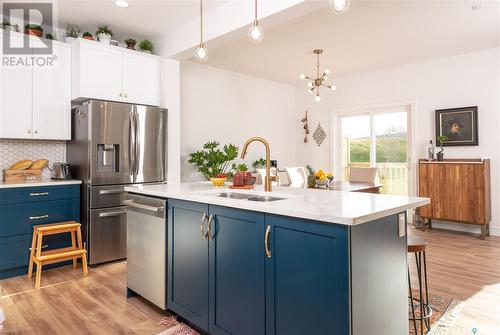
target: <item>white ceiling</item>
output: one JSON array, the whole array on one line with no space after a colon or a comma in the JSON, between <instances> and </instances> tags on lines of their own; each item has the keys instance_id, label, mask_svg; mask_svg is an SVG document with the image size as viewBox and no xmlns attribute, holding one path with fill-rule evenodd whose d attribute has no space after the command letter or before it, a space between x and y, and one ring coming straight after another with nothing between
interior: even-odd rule
<instances>
[{"instance_id":1,"label":"white ceiling","mask_svg":"<svg viewBox=\"0 0 500 335\"><path fill-rule=\"evenodd\" d=\"M130 7L126 8L117 7L112 0L102 0L98 1L92 0L59 0L58 5L58 19L60 28L65 28L68 23L80 25L81 31L90 31L93 35L99 25L107 24L119 40L129 37L138 38L151 38L161 35L170 29L175 28L199 17L199 0L129 0ZM207 12L225 3L223 0L204 0L204 11Z\"/></svg>"},{"instance_id":2,"label":"white ceiling","mask_svg":"<svg viewBox=\"0 0 500 335\"><path fill-rule=\"evenodd\" d=\"M478 2L462 1L354 1L348 12L343 15L335 15L326 8L266 30L264 20L265 38L261 44L255 45L249 42L245 32L241 32L241 39L218 48L209 50L210 54L207 64L290 84L300 84L299 73L313 74L316 61L311 51L315 48L321 48L325 50L321 58L322 67L329 67L333 72L333 76L341 76L475 51L500 45L499 30L499 3L495 1L484 1L482 9L474 11L471 5Z\"/></svg>"}]
</instances>

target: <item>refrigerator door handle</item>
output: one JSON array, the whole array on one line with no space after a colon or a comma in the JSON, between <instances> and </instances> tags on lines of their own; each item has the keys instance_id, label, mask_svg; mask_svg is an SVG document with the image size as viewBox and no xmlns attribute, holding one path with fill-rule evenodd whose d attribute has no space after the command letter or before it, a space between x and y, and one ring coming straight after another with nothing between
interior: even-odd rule
<instances>
[{"instance_id":1,"label":"refrigerator door handle","mask_svg":"<svg viewBox=\"0 0 500 335\"><path fill-rule=\"evenodd\" d=\"M141 157L140 156L141 138L138 113L137 111L134 112L135 124L135 137L136 135L135 144L136 145L135 152L135 156L134 154L135 160L135 166L134 181L135 181L139 172L139 166Z\"/></svg>"},{"instance_id":2,"label":"refrigerator door handle","mask_svg":"<svg viewBox=\"0 0 500 335\"><path fill-rule=\"evenodd\" d=\"M136 149L135 151L136 143L136 138L134 116L134 112L131 112L129 118L129 164L130 174L133 175L136 173L134 171L135 167L135 155Z\"/></svg>"}]
</instances>

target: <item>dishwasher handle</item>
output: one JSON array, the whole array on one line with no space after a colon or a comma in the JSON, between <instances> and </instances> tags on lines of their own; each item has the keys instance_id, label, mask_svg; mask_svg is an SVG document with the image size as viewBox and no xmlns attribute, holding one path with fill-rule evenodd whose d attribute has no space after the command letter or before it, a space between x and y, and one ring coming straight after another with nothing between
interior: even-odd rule
<instances>
[{"instance_id":1,"label":"dishwasher handle","mask_svg":"<svg viewBox=\"0 0 500 335\"><path fill-rule=\"evenodd\" d=\"M129 209L136 209L141 211L142 212L146 212L153 215L158 216L162 216L165 211L165 206L155 207L157 206L152 206L134 202L133 200L125 200L124 203L127 207Z\"/></svg>"}]
</instances>

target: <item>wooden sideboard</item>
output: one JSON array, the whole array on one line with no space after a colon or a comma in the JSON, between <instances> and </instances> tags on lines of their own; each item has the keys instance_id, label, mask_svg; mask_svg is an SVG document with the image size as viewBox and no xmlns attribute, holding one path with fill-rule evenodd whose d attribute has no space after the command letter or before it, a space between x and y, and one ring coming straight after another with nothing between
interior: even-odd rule
<instances>
[{"instance_id":1,"label":"wooden sideboard","mask_svg":"<svg viewBox=\"0 0 500 335\"><path fill-rule=\"evenodd\" d=\"M489 233L489 224L491 220L490 163L490 159L461 159L438 161L429 161L421 159L419 163L419 196L431 198L431 204L419 208L421 217L428 220L431 226L432 219L470 224L481 225L481 240Z\"/></svg>"}]
</instances>

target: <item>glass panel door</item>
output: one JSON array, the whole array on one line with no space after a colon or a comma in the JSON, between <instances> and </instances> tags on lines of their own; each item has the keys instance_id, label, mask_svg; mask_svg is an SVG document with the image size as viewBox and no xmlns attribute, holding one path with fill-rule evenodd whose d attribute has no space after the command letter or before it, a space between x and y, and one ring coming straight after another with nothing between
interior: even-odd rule
<instances>
[{"instance_id":1,"label":"glass panel door","mask_svg":"<svg viewBox=\"0 0 500 335\"><path fill-rule=\"evenodd\" d=\"M349 173L350 167L377 167L378 172L376 181L384 184L381 193L401 195L409 195L409 153L408 110L404 107L394 109L370 111L362 114L344 115L339 118L340 125L342 168L342 180L349 180Z\"/></svg>"}]
</instances>

